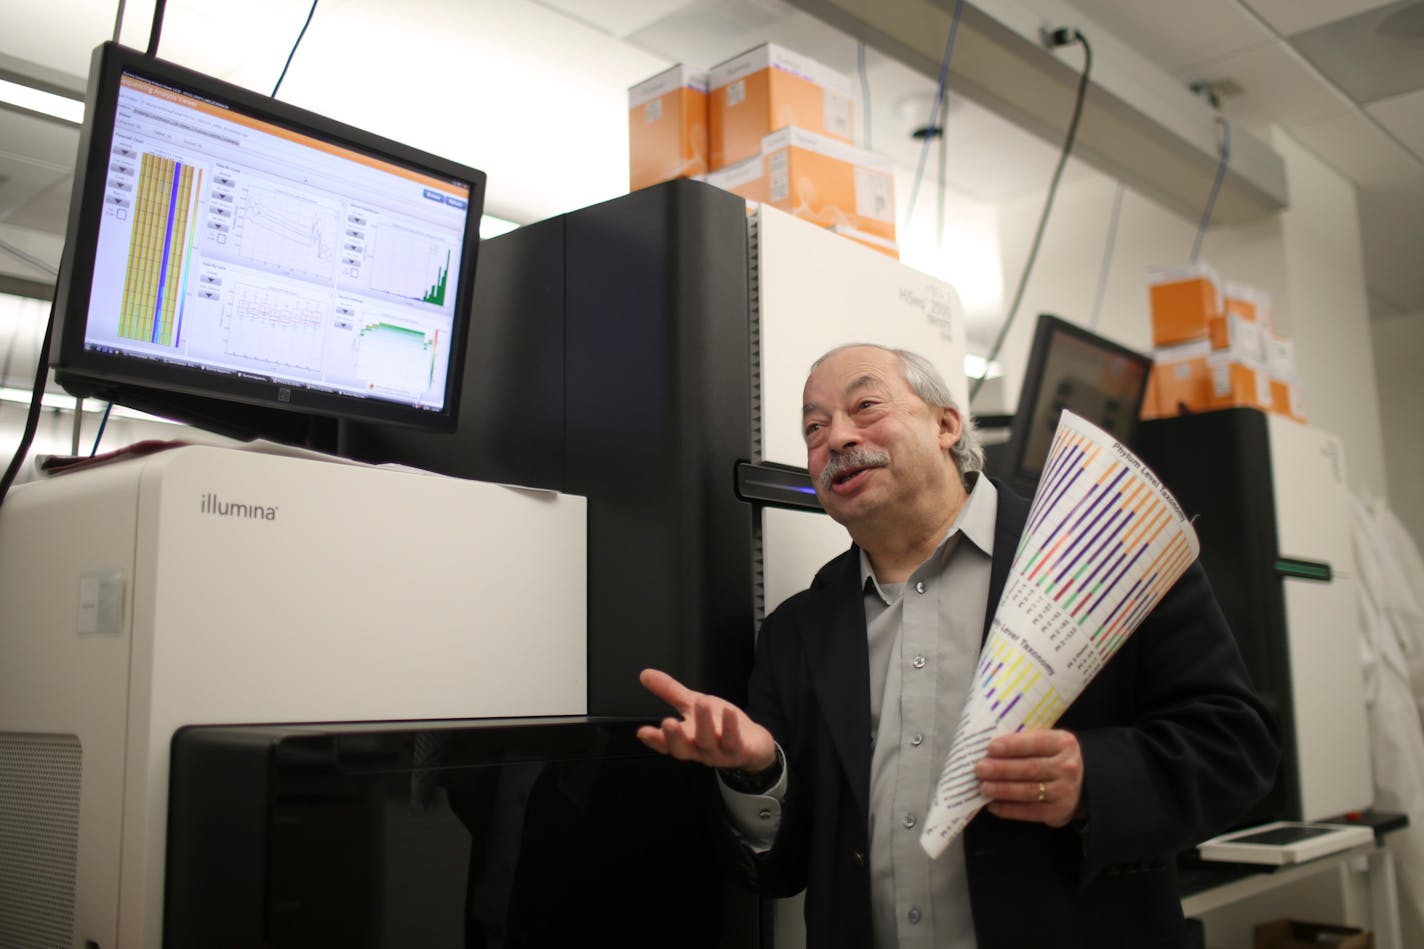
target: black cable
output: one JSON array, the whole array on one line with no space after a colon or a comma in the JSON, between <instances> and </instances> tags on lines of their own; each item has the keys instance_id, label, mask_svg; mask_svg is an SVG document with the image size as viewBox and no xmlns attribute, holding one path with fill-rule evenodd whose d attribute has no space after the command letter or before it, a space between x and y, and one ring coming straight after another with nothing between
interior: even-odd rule
<instances>
[{"instance_id":1,"label":"black cable","mask_svg":"<svg viewBox=\"0 0 1424 949\"><path fill-rule=\"evenodd\" d=\"M942 136L944 132L944 127L936 125L942 113L942 105L946 92L949 66L958 26L960 21L964 0L956 0L949 32L939 74L936 94L925 130L923 145L907 207L904 232L908 235L920 184L922 179L931 142L935 134Z\"/></svg>"},{"instance_id":2,"label":"black cable","mask_svg":"<svg viewBox=\"0 0 1424 949\"><path fill-rule=\"evenodd\" d=\"M101 418L91 451L90 458L96 455L109 417L113 406L113 402L108 402Z\"/></svg>"},{"instance_id":3,"label":"black cable","mask_svg":"<svg viewBox=\"0 0 1424 949\"><path fill-rule=\"evenodd\" d=\"M1225 116L1218 112L1216 116L1216 122L1220 131L1220 157L1215 177L1196 234L1190 259L1193 263L1198 260L1205 233L1210 223L1216 201L1228 167L1230 158L1230 126Z\"/></svg>"},{"instance_id":4,"label":"black cable","mask_svg":"<svg viewBox=\"0 0 1424 949\"><path fill-rule=\"evenodd\" d=\"M944 240L944 232L946 212L945 204L947 169L947 158L946 137L944 132L947 122L947 100L941 100L941 107L938 122L941 133L938 137L938 195L936 221L936 251L942 249Z\"/></svg>"},{"instance_id":5,"label":"black cable","mask_svg":"<svg viewBox=\"0 0 1424 949\"><path fill-rule=\"evenodd\" d=\"M49 367L48 363L49 351L54 323L55 306L52 302L40 348L36 378L24 429L20 442L8 467L0 481L0 504L2 504L21 467L33 441L41 412L42 397L45 390Z\"/></svg>"},{"instance_id":6,"label":"black cable","mask_svg":"<svg viewBox=\"0 0 1424 949\"><path fill-rule=\"evenodd\" d=\"M1089 329L1096 331L1105 292L1118 229L1125 190L1125 186L1120 182L1116 187L1113 208L1110 218L1108 232L1105 244Z\"/></svg>"},{"instance_id":7,"label":"black cable","mask_svg":"<svg viewBox=\"0 0 1424 949\"><path fill-rule=\"evenodd\" d=\"M151 57L156 57L159 43L166 5L166 0L156 0L152 21L150 36L146 54Z\"/></svg>"},{"instance_id":8,"label":"black cable","mask_svg":"<svg viewBox=\"0 0 1424 949\"><path fill-rule=\"evenodd\" d=\"M271 93L271 97L275 98L289 68L295 53L302 40L313 17L318 0L314 0L299 34L290 51L281 73Z\"/></svg>"},{"instance_id":9,"label":"black cable","mask_svg":"<svg viewBox=\"0 0 1424 949\"><path fill-rule=\"evenodd\" d=\"M862 96L863 140L862 147L867 150L872 150L871 137L871 98L866 66L866 46L865 42L859 42L857 48L857 58L858 72Z\"/></svg>"},{"instance_id":10,"label":"black cable","mask_svg":"<svg viewBox=\"0 0 1424 949\"><path fill-rule=\"evenodd\" d=\"M984 373L975 382L970 393L971 403L988 377L988 368L1000 351L1021 303L1028 279L1034 265L1058 187L1075 139L1083 108L1092 64L1091 48L1085 37L1074 28L1054 32L1052 40L1056 45L1064 45L1069 42L1081 43L1084 51L1084 62L1078 84L1075 104L1058 161L1051 179L1045 202L1031 246L1021 274L1015 294L1004 323L992 347L984 361Z\"/></svg>"}]
</instances>

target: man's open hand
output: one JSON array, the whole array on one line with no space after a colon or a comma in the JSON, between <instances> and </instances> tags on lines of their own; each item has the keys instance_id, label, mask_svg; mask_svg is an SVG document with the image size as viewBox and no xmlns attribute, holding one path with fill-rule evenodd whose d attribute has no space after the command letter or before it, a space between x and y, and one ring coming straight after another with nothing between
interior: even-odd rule
<instances>
[{"instance_id":1,"label":"man's open hand","mask_svg":"<svg viewBox=\"0 0 1424 949\"><path fill-rule=\"evenodd\" d=\"M642 685L677 711L681 718L665 718L659 726L642 726L637 737L650 748L678 759L695 761L713 767L758 772L771 767L775 762L775 743L770 733L733 704L720 698L691 690L666 673L653 669L646 669L639 676Z\"/></svg>"}]
</instances>

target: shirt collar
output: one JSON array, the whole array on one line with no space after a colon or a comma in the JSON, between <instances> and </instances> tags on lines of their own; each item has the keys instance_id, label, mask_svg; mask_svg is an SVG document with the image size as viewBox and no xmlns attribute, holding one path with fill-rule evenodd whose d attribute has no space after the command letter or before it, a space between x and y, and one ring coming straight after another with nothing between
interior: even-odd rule
<instances>
[{"instance_id":1,"label":"shirt collar","mask_svg":"<svg viewBox=\"0 0 1424 949\"><path fill-rule=\"evenodd\" d=\"M957 536L961 535L986 556L993 557L995 527L997 512L997 490L988 477L979 472L972 472L968 475L971 482L969 494L949 530L929 559L933 561L945 556L952 548ZM863 549L858 549L860 561L861 585L866 592L874 591L889 602L874 576L868 556Z\"/></svg>"}]
</instances>

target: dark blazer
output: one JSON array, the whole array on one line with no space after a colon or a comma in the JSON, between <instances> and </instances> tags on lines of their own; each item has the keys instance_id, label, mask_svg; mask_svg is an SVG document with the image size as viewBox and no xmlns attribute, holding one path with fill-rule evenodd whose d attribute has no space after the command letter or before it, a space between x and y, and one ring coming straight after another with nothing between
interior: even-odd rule
<instances>
[{"instance_id":1,"label":"dark blazer","mask_svg":"<svg viewBox=\"0 0 1424 949\"><path fill-rule=\"evenodd\" d=\"M1144 949L1179 946L1183 928L1174 867L1176 854L1225 829L1271 787L1279 756L1275 727L1254 693L1234 641L1199 563L1193 565L1066 712L1057 726L1075 732L1082 747L1088 815L1086 830L999 819L983 811L966 827L964 856L979 949L1021 949L1026 946ZM868 810L871 759L868 654L857 549L853 547L820 570L809 589L787 600L762 624L749 689L748 714L771 731L786 753L789 784L776 844L764 855L742 851L741 863L750 883L769 896L790 896L804 889L808 947L868 947L871 943ZM1027 517L1028 502L996 482L999 502L988 604L984 605L986 634Z\"/></svg>"}]
</instances>

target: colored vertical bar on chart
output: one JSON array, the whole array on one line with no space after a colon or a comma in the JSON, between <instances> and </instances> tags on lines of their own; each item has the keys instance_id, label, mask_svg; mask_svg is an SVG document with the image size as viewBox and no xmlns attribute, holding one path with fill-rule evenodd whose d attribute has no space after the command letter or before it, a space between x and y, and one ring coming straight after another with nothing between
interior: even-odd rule
<instances>
[{"instance_id":1,"label":"colored vertical bar on chart","mask_svg":"<svg viewBox=\"0 0 1424 949\"><path fill-rule=\"evenodd\" d=\"M118 336L165 346L178 345L180 317L192 251L191 231L197 218L196 205L202 173L193 166L147 153L141 157L133 227L121 301Z\"/></svg>"}]
</instances>

